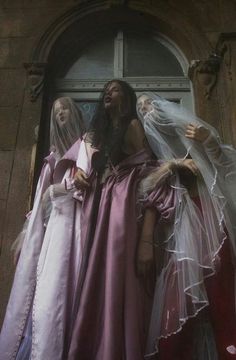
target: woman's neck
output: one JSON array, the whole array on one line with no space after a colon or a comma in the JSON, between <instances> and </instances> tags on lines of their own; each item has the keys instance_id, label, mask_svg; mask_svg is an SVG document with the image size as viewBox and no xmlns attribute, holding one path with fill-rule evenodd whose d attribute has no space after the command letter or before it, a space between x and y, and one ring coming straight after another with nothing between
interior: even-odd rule
<instances>
[{"instance_id":1,"label":"woman's neck","mask_svg":"<svg viewBox=\"0 0 236 360\"><path fill-rule=\"evenodd\" d=\"M112 109L109 113L111 122L112 122L113 128L117 128L119 125L120 121L120 117L115 108L112 112Z\"/></svg>"}]
</instances>

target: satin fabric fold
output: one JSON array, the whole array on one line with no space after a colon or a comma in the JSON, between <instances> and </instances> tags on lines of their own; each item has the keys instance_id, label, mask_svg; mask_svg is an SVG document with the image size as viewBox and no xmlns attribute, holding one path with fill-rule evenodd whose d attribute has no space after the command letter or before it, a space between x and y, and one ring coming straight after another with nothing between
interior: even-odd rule
<instances>
[{"instance_id":1,"label":"satin fabric fold","mask_svg":"<svg viewBox=\"0 0 236 360\"><path fill-rule=\"evenodd\" d=\"M144 356L146 339L152 302L152 298L146 293L142 278L138 278L135 271L137 246L140 233L141 225L138 221L139 209L137 190L139 181L158 165L158 162L153 163L148 152L143 151L130 156L115 167L103 185L95 233L79 307L74 329L71 346L68 359L95 360L119 360L123 359L130 360L141 360ZM91 189L85 194L83 209L81 242L86 238L86 231L90 225L89 220L93 193ZM169 186L162 200L167 203L170 210L173 205L173 190ZM172 196L172 201L167 202Z\"/></svg>"}]
</instances>

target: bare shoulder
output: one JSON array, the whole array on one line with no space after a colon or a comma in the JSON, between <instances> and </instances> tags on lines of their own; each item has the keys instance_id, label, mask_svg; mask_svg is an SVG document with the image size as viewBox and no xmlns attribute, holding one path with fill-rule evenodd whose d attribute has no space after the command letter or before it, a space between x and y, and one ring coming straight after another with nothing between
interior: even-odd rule
<instances>
[{"instance_id":1,"label":"bare shoulder","mask_svg":"<svg viewBox=\"0 0 236 360\"><path fill-rule=\"evenodd\" d=\"M143 127L140 121L137 118L133 119L130 123L129 128L130 128L137 131L142 131L140 132L144 133Z\"/></svg>"},{"instance_id":2,"label":"bare shoulder","mask_svg":"<svg viewBox=\"0 0 236 360\"><path fill-rule=\"evenodd\" d=\"M142 125L138 119L133 119L130 123L126 133L125 139L126 147L129 148L129 152L132 152L132 153L138 151L144 147L145 134Z\"/></svg>"},{"instance_id":3,"label":"bare shoulder","mask_svg":"<svg viewBox=\"0 0 236 360\"><path fill-rule=\"evenodd\" d=\"M143 127L141 123L138 119L133 119L130 123L128 128L127 131L127 135L133 137L137 137L144 138L145 136L145 135Z\"/></svg>"}]
</instances>

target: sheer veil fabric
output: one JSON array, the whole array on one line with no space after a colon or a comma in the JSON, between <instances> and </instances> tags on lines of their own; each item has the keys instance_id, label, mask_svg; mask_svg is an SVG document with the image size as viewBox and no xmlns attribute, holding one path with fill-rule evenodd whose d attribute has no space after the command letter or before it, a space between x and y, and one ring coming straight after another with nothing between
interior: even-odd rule
<instances>
[{"instance_id":1,"label":"sheer veil fabric","mask_svg":"<svg viewBox=\"0 0 236 360\"><path fill-rule=\"evenodd\" d=\"M83 119L82 114L75 104L73 100L69 97L63 97L56 100L53 105L51 113L50 128L50 149L57 154L60 159L66 152L75 142L77 140L84 134L85 128ZM69 121L64 122L60 127L56 118L56 114L55 103L60 102L63 106L69 110Z\"/></svg>"},{"instance_id":2,"label":"sheer veil fabric","mask_svg":"<svg viewBox=\"0 0 236 360\"><path fill-rule=\"evenodd\" d=\"M50 154L45 158L41 174L39 178L36 190L34 203L37 203L36 199L41 197L51 183L46 183L43 179L44 172L50 178L52 179L53 169L66 152L83 134L85 129L82 114L70 97L62 97L55 100L51 109L50 122ZM23 226L22 230L18 235L11 248L14 251L19 251L22 247L27 231L30 219L31 211L27 216L27 218ZM58 102L65 108L69 110L69 116L68 121L63 123L63 125L59 126L56 116L55 104ZM51 210L51 204L49 200L48 202L43 204L45 208L44 212L47 218Z\"/></svg>"},{"instance_id":3,"label":"sheer veil fabric","mask_svg":"<svg viewBox=\"0 0 236 360\"><path fill-rule=\"evenodd\" d=\"M64 97L56 100L53 105L51 112L50 133L50 155L45 158L41 173L38 182L32 210L23 229L18 238L21 251L17 265L13 283L4 321L1 331L0 342L0 357L5 360L12 359L21 359L28 356L28 358L31 351L32 333L32 305L34 301L37 278L37 268L39 259L42 254L42 248L45 244L45 212L53 208L48 204L55 199L50 199L51 195L55 196L58 200L67 197L69 202L69 196L60 196L60 188L56 187L52 191L48 191L49 196L47 204L43 204L42 199L47 189L54 186L54 174L59 161L67 150L82 136L84 129L81 113L77 108L74 102L69 98ZM68 121L60 126L56 119L55 105L58 101L64 108L69 110ZM60 174L62 179L64 174ZM58 177L57 182L61 182Z\"/></svg>"},{"instance_id":4,"label":"sheer veil fabric","mask_svg":"<svg viewBox=\"0 0 236 360\"><path fill-rule=\"evenodd\" d=\"M182 185L177 171L157 174L145 179L141 184L141 193L143 198L163 181L167 180L176 191L177 203L175 211L175 218L172 224L161 224L162 231L156 231L155 246L164 248L164 264L156 283L151 321L146 354L150 355L158 351L158 341L180 331L187 319L196 316L200 310L208 305L208 299L204 283L204 279L215 274L220 261L218 254L226 238L229 238L233 256L235 258L236 250L235 238L236 232L235 222L236 206L236 152L231 146L223 145L220 141L220 137L215 129L177 104L173 103L151 93L146 93L139 98L137 104L137 110L139 118L143 125L148 142L157 158L161 160L170 160L191 157L198 166L199 174L196 179L197 193L197 200L192 198L186 188ZM189 139L185 136L186 128L189 123L199 126L204 126L210 130L210 134L203 144L194 140ZM144 112L140 105L140 98L147 103L148 108Z\"/></svg>"}]
</instances>

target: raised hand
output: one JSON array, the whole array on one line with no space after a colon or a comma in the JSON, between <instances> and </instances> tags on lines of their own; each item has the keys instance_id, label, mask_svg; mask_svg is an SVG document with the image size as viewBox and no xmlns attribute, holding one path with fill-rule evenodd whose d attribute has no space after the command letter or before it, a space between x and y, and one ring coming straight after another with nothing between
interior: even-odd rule
<instances>
[{"instance_id":1,"label":"raised hand","mask_svg":"<svg viewBox=\"0 0 236 360\"><path fill-rule=\"evenodd\" d=\"M207 139L210 134L210 130L206 128L203 126L198 126L191 123L187 125L186 130L185 136L190 139L192 139L198 141L202 143Z\"/></svg>"}]
</instances>

